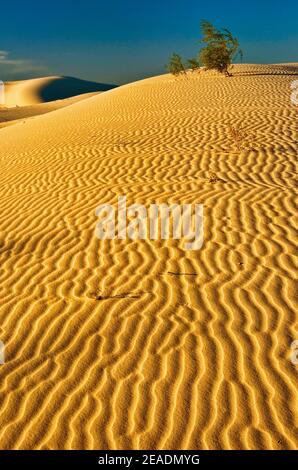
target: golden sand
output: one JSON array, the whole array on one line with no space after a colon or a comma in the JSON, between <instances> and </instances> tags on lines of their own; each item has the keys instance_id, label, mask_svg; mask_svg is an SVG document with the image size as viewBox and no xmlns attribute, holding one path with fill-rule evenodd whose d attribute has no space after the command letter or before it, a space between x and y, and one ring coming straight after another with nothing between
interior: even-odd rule
<instances>
[{"instance_id":1,"label":"golden sand","mask_svg":"<svg viewBox=\"0 0 298 470\"><path fill-rule=\"evenodd\" d=\"M61 100L51 101L47 103L40 103L33 105L24 106L11 108L0 108L0 130L4 127L11 126L18 123L26 124L27 119L32 119L36 116L40 116L42 114L50 113L51 111L55 111L85 99L96 95L99 93L84 93L86 94L75 96Z\"/></svg>"},{"instance_id":2,"label":"golden sand","mask_svg":"<svg viewBox=\"0 0 298 470\"><path fill-rule=\"evenodd\" d=\"M27 121L27 119L31 119L37 116L60 109L80 101L87 98L97 95L99 93L88 93L64 99L30 105L19 107L12 107L8 108L4 107L5 106L0 107L0 129L4 127L10 126L20 122L20 123L25 124Z\"/></svg>"},{"instance_id":3,"label":"golden sand","mask_svg":"<svg viewBox=\"0 0 298 470\"><path fill-rule=\"evenodd\" d=\"M235 76L229 79L215 73L189 74L187 79L165 75L130 84L36 118L0 130L0 284L0 338L6 347L6 363L0 366L0 447L4 449L288 449L297 447L297 367L290 362L291 342L298 338L295 242L297 155L297 108L290 101L290 82L297 78L298 66L248 66L235 66ZM184 251L182 240L98 240L94 233L97 220L94 212L97 205L106 202L116 205L118 195L127 195L127 203L204 203L205 240L201 251ZM237 150L229 130L231 126L248 134L241 150Z\"/></svg>"}]
</instances>

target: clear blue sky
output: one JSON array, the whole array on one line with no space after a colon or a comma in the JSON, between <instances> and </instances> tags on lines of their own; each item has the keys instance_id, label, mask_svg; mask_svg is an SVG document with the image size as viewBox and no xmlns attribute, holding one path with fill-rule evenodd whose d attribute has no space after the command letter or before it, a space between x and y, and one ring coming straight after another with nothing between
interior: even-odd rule
<instances>
[{"instance_id":1,"label":"clear blue sky","mask_svg":"<svg viewBox=\"0 0 298 470\"><path fill-rule=\"evenodd\" d=\"M220 0L206 1L196 0L55 0L48 1L32 0L1 1L0 54L0 79L4 80L56 74L73 76L96 81L115 83L119 84L162 73L171 53L178 52L186 58L195 56L199 46L197 42L200 37L199 24L201 19L207 19L219 27L227 27L237 36L245 53L243 62L254 62L261 63L298 61L298 0L232 0L228 1Z\"/></svg>"}]
</instances>

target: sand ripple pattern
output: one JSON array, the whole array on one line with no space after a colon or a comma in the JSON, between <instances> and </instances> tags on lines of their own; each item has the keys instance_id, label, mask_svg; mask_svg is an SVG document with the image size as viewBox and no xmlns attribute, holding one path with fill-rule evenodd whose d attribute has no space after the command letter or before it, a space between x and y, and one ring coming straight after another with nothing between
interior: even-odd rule
<instances>
[{"instance_id":1,"label":"sand ripple pattern","mask_svg":"<svg viewBox=\"0 0 298 470\"><path fill-rule=\"evenodd\" d=\"M291 342L297 338L297 264L295 240L297 236L297 108L290 103L290 84L298 75L298 66L246 66L235 67L235 77L228 79L211 72L179 80L167 75L130 84L27 122L0 130L0 339L6 344L6 363L0 367L0 447L4 449L288 449L297 447L297 369L289 359ZM127 195L127 203L178 202L203 203L205 207L205 243L200 251L184 251L181 241L98 241L94 235L96 206L102 202L116 203L118 195ZM252 147L236 152L227 130L229 125L241 125L251 135Z\"/></svg>"}]
</instances>

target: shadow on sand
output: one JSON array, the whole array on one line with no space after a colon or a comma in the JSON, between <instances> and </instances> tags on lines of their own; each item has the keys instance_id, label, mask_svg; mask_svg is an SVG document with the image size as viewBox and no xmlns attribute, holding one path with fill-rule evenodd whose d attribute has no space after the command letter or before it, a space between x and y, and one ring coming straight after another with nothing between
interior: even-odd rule
<instances>
[{"instance_id":1,"label":"shadow on sand","mask_svg":"<svg viewBox=\"0 0 298 470\"><path fill-rule=\"evenodd\" d=\"M117 87L117 85L97 83L98 82L92 82L70 77L58 77L51 81L39 90L39 94L43 102L47 102L59 100L68 98L82 94L96 92L101 92L109 90Z\"/></svg>"}]
</instances>

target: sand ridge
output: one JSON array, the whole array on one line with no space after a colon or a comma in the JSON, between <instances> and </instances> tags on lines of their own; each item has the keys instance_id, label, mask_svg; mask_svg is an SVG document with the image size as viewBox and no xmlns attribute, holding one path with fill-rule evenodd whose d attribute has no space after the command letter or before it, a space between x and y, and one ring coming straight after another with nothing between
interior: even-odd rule
<instances>
[{"instance_id":1,"label":"sand ridge","mask_svg":"<svg viewBox=\"0 0 298 470\"><path fill-rule=\"evenodd\" d=\"M0 130L0 259L1 263L0 336L6 347L6 363L0 367L0 444L2 449L282 449L297 447L297 368L290 361L290 344L297 336L296 258L297 200L297 109L290 103L290 82L297 78L298 68L291 66L241 65L234 68L235 77L228 79L215 73L189 74L186 80L166 75L132 83L20 124ZM94 212L97 205L106 202L116 205L118 196L126 194L128 204L137 202L147 205L153 202L204 203L205 243L200 251L184 251L180 240L98 240L94 234L97 219ZM228 131L230 125L243 127L249 135L250 146L238 153Z\"/></svg>"},{"instance_id":2,"label":"sand ridge","mask_svg":"<svg viewBox=\"0 0 298 470\"><path fill-rule=\"evenodd\" d=\"M5 101L4 105L8 108L30 106L43 103L60 100L88 93L100 92L115 88L117 86L83 80L71 77L57 76L48 76L39 78L6 82L5 85Z\"/></svg>"},{"instance_id":3,"label":"sand ridge","mask_svg":"<svg viewBox=\"0 0 298 470\"><path fill-rule=\"evenodd\" d=\"M35 117L44 114L60 109L96 95L99 92L95 93L86 93L69 98L49 102L39 103L32 105L25 106L19 107L20 106L8 108L4 107L0 107L0 129L21 122L25 124L27 120Z\"/></svg>"}]
</instances>

